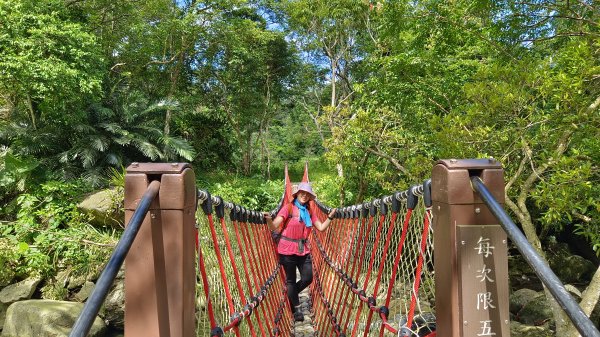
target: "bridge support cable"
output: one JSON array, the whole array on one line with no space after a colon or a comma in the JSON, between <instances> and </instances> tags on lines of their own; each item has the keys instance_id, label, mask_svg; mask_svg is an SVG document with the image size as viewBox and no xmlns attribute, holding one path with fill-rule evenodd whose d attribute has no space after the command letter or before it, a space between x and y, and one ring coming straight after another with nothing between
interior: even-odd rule
<instances>
[{"instance_id":1,"label":"bridge support cable","mask_svg":"<svg viewBox=\"0 0 600 337\"><path fill-rule=\"evenodd\" d=\"M112 285L129 251L145 217L146 217L151 204L158 194L160 187L160 181L152 181L148 186L147 191L144 193L123 234L100 276L92 293L86 302L82 311L75 323L69 336L72 337L83 337L87 335L107 295L111 285Z\"/></svg>"},{"instance_id":2,"label":"bridge support cable","mask_svg":"<svg viewBox=\"0 0 600 337\"><path fill-rule=\"evenodd\" d=\"M554 297L571 320L581 335L588 337L600 337L600 333L598 329L587 316L565 288L560 280L539 255L493 195L479 176L472 176L470 180L474 189L500 223L513 243L543 283Z\"/></svg>"},{"instance_id":3,"label":"bridge support cable","mask_svg":"<svg viewBox=\"0 0 600 337\"><path fill-rule=\"evenodd\" d=\"M397 212L392 211L392 215L390 220L384 247L381 258L381 260L386 260L391 241L391 237L394 231L395 223L396 225ZM383 274L384 263L380 263L376 280L373 292L374 299L378 292L381 281ZM388 211L388 207L385 202L381 202L380 209L380 213L384 217ZM374 311L371 307L367 319L366 326L370 328L372 317ZM382 326L383 327L387 320L387 313L381 317L383 321ZM369 331L365 330L364 337L368 336L368 332ZM392 199L398 203L397 198ZM407 322L411 323L410 318ZM417 290L419 285L416 285ZM378 313L380 308L377 308ZM418 271L417 274L421 274Z\"/></svg>"},{"instance_id":4,"label":"bridge support cable","mask_svg":"<svg viewBox=\"0 0 600 337\"><path fill-rule=\"evenodd\" d=\"M366 228L364 232L362 237L359 237L359 241L357 245L357 255L355 255L353 265L357 265L356 274L351 273L353 276L352 280L356 280L352 284L352 289L358 289L358 278L362 271L363 262L368 242L368 236L370 232L374 218L373 219L373 215L368 215L370 214L368 204L364 204L362 215L365 220L363 223L366 222ZM344 323L344 330L346 330L350 321L352 311L356 298L357 297L353 296L351 301L351 305L348 309L348 312L345 318ZM360 256L359 258L358 252L360 252Z\"/></svg>"},{"instance_id":5,"label":"bridge support cable","mask_svg":"<svg viewBox=\"0 0 600 337\"><path fill-rule=\"evenodd\" d=\"M218 203L215 207L216 213L219 219L221 227L224 237L229 257L230 264L232 265L237 288L238 288L239 292L240 299L243 304L247 302L236 263L235 258L230 241L227 227L225 221L225 211L224 204L222 198L217 197ZM248 324L250 331L252 337L256 337L256 334L252 320L248 320ZM243 315L249 315L251 309L248 305L243 312ZM240 248L240 258L242 253Z\"/></svg>"},{"instance_id":6,"label":"bridge support cable","mask_svg":"<svg viewBox=\"0 0 600 337\"><path fill-rule=\"evenodd\" d=\"M363 287L363 291L368 292L368 288L377 250L380 240L381 233L385 224L386 218L386 212L380 212L380 215L376 234L374 242L371 248L371 256L369 260L369 264ZM354 325L352 332L353 337L357 335L359 325L359 321L361 317L362 306L359 306ZM379 207L381 203L381 199L375 199L371 205L371 213L373 214L377 212L377 207ZM365 332L365 336L368 334L370 326L370 317L367 317L367 323L364 330ZM375 301L375 297L368 297L368 303L374 305ZM373 314L369 311L368 316L370 316Z\"/></svg>"},{"instance_id":7,"label":"bridge support cable","mask_svg":"<svg viewBox=\"0 0 600 337\"><path fill-rule=\"evenodd\" d=\"M315 291L319 296L316 298L321 301L324 309L319 311L319 322L325 322L330 321L333 314L331 311L331 303L325 300L332 298L332 294L335 283L334 276L329 270L325 269L321 280L320 278L322 274L313 272L315 281L314 282ZM328 244L332 242L340 242L344 234L344 226L345 218L339 224L339 228L334 231L328 231L326 237L326 243ZM332 253L335 263L338 263L339 250ZM329 328L333 329L333 325L325 325ZM328 332L333 333L333 331L326 330L323 332ZM323 287L327 287L324 290Z\"/></svg>"},{"instance_id":8,"label":"bridge support cable","mask_svg":"<svg viewBox=\"0 0 600 337\"><path fill-rule=\"evenodd\" d=\"M392 299L392 293L396 281L396 277L402 254L402 250L407 237L408 227L413 211L417 205L417 196L413 191L412 187L408 192L406 200L406 212L401 233L400 241L396 248L396 252L393 264L388 290L386 294L384 308L389 308L391 297ZM392 212L396 214L400 211L399 197L396 197L391 200L392 208ZM379 335L381 337L386 329L393 332L398 332L388 325L382 324ZM411 309L413 304L411 302Z\"/></svg>"},{"instance_id":9,"label":"bridge support cable","mask_svg":"<svg viewBox=\"0 0 600 337\"><path fill-rule=\"evenodd\" d=\"M196 247L198 258L198 268L201 274L201 279L205 295L207 311L211 329L213 329L217 327L215 316L210 294L210 286L208 282L208 279L205 266L204 259L202 252L202 248L199 244L198 231L196 228Z\"/></svg>"},{"instance_id":10,"label":"bridge support cable","mask_svg":"<svg viewBox=\"0 0 600 337\"><path fill-rule=\"evenodd\" d=\"M267 270L274 268L278 271L282 270L278 266L273 251L267 251L270 247L272 249L270 235L265 225L262 223L262 218L259 224L258 215L253 213L252 216L252 221L254 225L249 227L254 230L253 231L257 246L258 257L258 261L260 265L260 269L262 273L262 277L264 278ZM266 307L269 314L269 318L270 331L273 330L276 313L275 308L275 296L270 296L266 299L267 303Z\"/></svg>"},{"instance_id":11,"label":"bridge support cable","mask_svg":"<svg viewBox=\"0 0 600 337\"><path fill-rule=\"evenodd\" d=\"M351 211L352 213L350 217L352 222L350 226L351 235L349 243L355 243L360 236L361 232L360 219L356 207L353 207ZM340 317L340 324L343 325L343 321L344 313L347 303L348 297L351 292L348 288L342 286L342 293L340 297L335 310L336 314ZM356 268L356 260L357 249L359 245L355 244L349 244L347 248L348 248L348 253L345 257L346 267L343 269L348 270L348 265L352 265L349 271L349 275L353 275L354 271ZM348 277L347 273L345 277Z\"/></svg>"}]
</instances>

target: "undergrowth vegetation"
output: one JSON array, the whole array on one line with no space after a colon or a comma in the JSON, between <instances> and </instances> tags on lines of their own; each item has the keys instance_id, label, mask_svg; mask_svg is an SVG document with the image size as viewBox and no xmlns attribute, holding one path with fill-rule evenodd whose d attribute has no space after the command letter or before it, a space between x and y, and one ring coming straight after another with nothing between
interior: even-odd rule
<instances>
[{"instance_id":1,"label":"undergrowth vegetation","mask_svg":"<svg viewBox=\"0 0 600 337\"><path fill-rule=\"evenodd\" d=\"M21 279L32 276L43 278L53 277L58 270L69 269L76 275L84 276L98 274L101 265L106 262L119 236L118 232L111 228L98 228L90 225L90 216L83 213L77 208L77 204L86 193L90 191L89 187L80 182L68 182L50 181L29 192L19 195L14 206L16 216L13 221L4 221L0 223L0 259L6 267L0 270L0 283L6 283L14 279Z\"/></svg>"},{"instance_id":2,"label":"undergrowth vegetation","mask_svg":"<svg viewBox=\"0 0 600 337\"><path fill-rule=\"evenodd\" d=\"M93 187L85 180L62 181L52 180L31 189L15 198L8 207L2 209L0 225L0 262L5 268L0 269L0 286L29 277L37 277L52 282L59 271L67 270L74 277L82 277L93 279L98 276L113 250L122 232L119 227L93 225L92 216L79 209L78 204L88 195L94 192ZM277 180L268 180L258 176L248 177L224 173L207 173L197 172L197 188L207 190L214 196L220 196L226 201L255 210L267 211L275 208L279 202L283 192L283 170L279 170ZM323 203L331 205L337 201L338 186L336 177L321 167L319 161L313 161L314 168L313 183L316 192ZM117 211L122 210L125 171L112 170L105 184L115 192L113 206ZM300 181L305 164L290 165L290 175L293 181ZM50 298L63 297L67 294L57 294L53 291L47 291L43 295Z\"/></svg>"}]
</instances>

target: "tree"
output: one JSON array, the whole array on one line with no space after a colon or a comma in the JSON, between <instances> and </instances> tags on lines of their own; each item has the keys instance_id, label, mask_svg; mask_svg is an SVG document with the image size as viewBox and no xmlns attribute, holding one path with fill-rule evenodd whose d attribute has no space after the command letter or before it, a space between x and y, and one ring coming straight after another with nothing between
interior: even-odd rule
<instances>
[{"instance_id":1,"label":"tree","mask_svg":"<svg viewBox=\"0 0 600 337\"><path fill-rule=\"evenodd\" d=\"M161 125L170 125L156 118L156 114L179 110L179 104L163 97L171 95L168 90L157 92L158 97L147 95L126 80L132 73L121 73L115 70L128 62L117 63L106 68L106 60L112 61L125 51L117 45L127 39L127 33L115 39L116 32L109 34L104 29L112 23L126 24L116 11L110 12L111 4L101 1L85 3L45 0L41 3L24 0L15 2L0 2L0 30L0 69L0 89L6 111L0 136L13 155L22 162L39 161L41 167L53 174L59 173L64 177L84 175L97 181L107 166L120 166L126 164L129 158L173 160L179 157L193 160L193 152L189 144L165 127L159 132ZM88 15L85 10L102 5L100 15ZM158 5L165 2L155 1L149 6L159 13ZM84 28L91 23L99 37ZM125 13L134 13L132 6L125 6ZM144 41L143 47L152 46L148 41ZM117 44L109 46L108 40Z\"/></svg>"},{"instance_id":2,"label":"tree","mask_svg":"<svg viewBox=\"0 0 600 337\"><path fill-rule=\"evenodd\" d=\"M279 16L280 20L286 24L289 35L307 56L308 61L321 67L327 65L330 99L327 105L321 107L319 101L317 106L307 109L319 130L323 129L323 124L330 130L349 117L347 108L351 102L354 93L352 68L360 57L358 45L359 36L364 25L364 14L369 8L365 3L349 0L338 0L325 2L313 0L294 1L282 0L280 1L267 1ZM340 205L346 202L344 184L344 170L342 162L336 162L340 184ZM308 86L307 97L316 94L320 94L318 89L322 84L316 81L313 85Z\"/></svg>"},{"instance_id":3,"label":"tree","mask_svg":"<svg viewBox=\"0 0 600 337\"><path fill-rule=\"evenodd\" d=\"M452 156L495 156L505 165L507 177L506 202L509 208L516 216L528 239L541 255L545 257L541 242L548 230L560 230L565 226L574 222L579 233L587 236L595 247L599 246L598 236L590 233L599 231L597 200L600 190L592 182L598 179L598 146L592 135L598 135L600 96L597 30L597 14L592 5L582 3L561 5L535 3L531 6L511 7L501 24L509 27L510 36L503 36L501 40L515 43L511 47L514 57L508 62L501 57L480 72L474 82L464 86L468 101L462 112L456 111L444 118L442 132L438 134L447 148L441 154ZM582 295L580 304L586 314L590 315L600 297L600 267ZM575 336L579 335L558 304L547 293L556 320L557 336Z\"/></svg>"},{"instance_id":4,"label":"tree","mask_svg":"<svg viewBox=\"0 0 600 337\"><path fill-rule=\"evenodd\" d=\"M100 96L103 60L94 35L89 33L80 23L72 21L68 10L62 1L56 0L30 1L2 1L0 4L0 102L4 111L0 124L0 142L6 150L1 158L2 176L15 178L19 182L15 189L22 191L27 187L27 180L46 176L45 168L57 166L56 154L63 150L68 128L82 122L86 116L85 105ZM35 175L31 174L33 167L38 171Z\"/></svg>"},{"instance_id":5,"label":"tree","mask_svg":"<svg viewBox=\"0 0 600 337\"><path fill-rule=\"evenodd\" d=\"M0 67L0 93L5 102L6 112L4 121L16 121L26 124L33 132L40 129L51 123L71 123L82 117L82 106L86 98L95 98L100 93L103 61L97 45L95 36L89 33L79 23L71 21L63 2L58 0L28 1L30 0L10 1L1 0L0 5Z\"/></svg>"},{"instance_id":6,"label":"tree","mask_svg":"<svg viewBox=\"0 0 600 337\"><path fill-rule=\"evenodd\" d=\"M223 17L213 25L211 33L211 42L202 62L203 66L198 71L198 77L205 81L203 87L215 110L226 117L233 132L241 151L240 166L244 174L249 174L253 163L254 149L258 148L279 105L291 83L294 60L293 54L281 33L267 30L266 23L251 7L244 7L224 13Z\"/></svg>"},{"instance_id":7,"label":"tree","mask_svg":"<svg viewBox=\"0 0 600 337\"><path fill-rule=\"evenodd\" d=\"M436 143L434 121L458 107L463 96L462 88L485 63L490 51L494 46L487 40L480 37L486 33L482 28L482 14L472 9L472 2L455 2L449 4L433 1L416 4L409 2L386 2L366 12L364 31L360 36L360 55L365 55L355 66L354 98L346 113L348 121L334 126L329 143L332 148L330 155L347 165L349 175L358 180L359 196L367 193L368 182L382 186L386 190L394 189L417 183L431 174L424 163L430 162L435 156L439 147Z\"/></svg>"}]
</instances>

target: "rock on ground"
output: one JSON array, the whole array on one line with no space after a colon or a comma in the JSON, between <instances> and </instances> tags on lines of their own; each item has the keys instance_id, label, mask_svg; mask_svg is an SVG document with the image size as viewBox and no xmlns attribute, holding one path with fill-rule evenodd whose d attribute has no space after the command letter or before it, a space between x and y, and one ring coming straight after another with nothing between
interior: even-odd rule
<instances>
[{"instance_id":1,"label":"rock on ground","mask_svg":"<svg viewBox=\"0 0 600 337\"><path fill-rule=\"evenodd\" d=\"M78 316L83 308L83 303L47 300L29 300L14 303L7 309L5 325L1 337L57 337L68 336ZM106 326L100 318L96 318L90 330L88 336L93 337L103 336L106 330Z\"/></svg>"}]
</instances>

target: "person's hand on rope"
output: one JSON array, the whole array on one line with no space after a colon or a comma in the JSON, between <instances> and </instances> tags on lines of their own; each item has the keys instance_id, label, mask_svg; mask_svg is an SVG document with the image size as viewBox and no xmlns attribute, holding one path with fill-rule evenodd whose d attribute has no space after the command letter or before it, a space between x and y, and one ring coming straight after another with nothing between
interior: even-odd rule
<instances>
[{"instance_id":1,"label":"person's hand on rope","mask_svg":"<svg viewBox=\"0 0 600 337\"><path fill-rule=\"evenodd\" d=\"M266 220L268 224L271 222L272 222L272 217L270 213L268 212L263 212L263 216Z\"/></svg>"},{"instance_id":2,"label":"person's hand on rope","mask_svg":"<svg viewBox=\"0 0 600 337\"><path fill-rule=\"evenodd\" d=\"M328 219L331 221L333 221L335 214L337 210L336 208L332 208L328 215Z\"/></svg>"},{"instance_id":3,"label":"person's hand on rope","mask_svg":"<svg viewBox=\"0 0 600 337\"><path fill-rule=\"evenodd\" d=\"M281 217L277 217L280 219L275 219L275 222L272 215L272 214L268 212L263 212L263 216L265 219L268 226L270 230L274 230L277 229L283 219Z\"/></svg>"}]
</instances>

